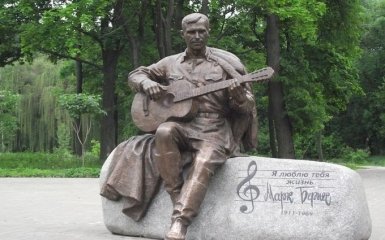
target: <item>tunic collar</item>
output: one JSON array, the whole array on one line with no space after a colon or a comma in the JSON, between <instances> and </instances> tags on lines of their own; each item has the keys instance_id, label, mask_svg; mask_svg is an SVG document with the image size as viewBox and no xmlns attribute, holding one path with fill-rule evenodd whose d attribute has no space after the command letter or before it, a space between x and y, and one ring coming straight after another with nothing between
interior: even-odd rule
<instances>
[{"instance_id":1,"label":"tunic collar","mask_svg":"<svg viewBox=\"0 0 385 240\"><path fill-rule=\"evenodd\" d=\"M182 52L179 59L180 63L182 63L187 60L191 58L190 57L187 51L187 49L183 52ZM208 47L206 47L205 55L204 57L207 61L211 61L213 60L209 57L212 55L212 52L210 48Z\"/></svg>"}]
</instances>

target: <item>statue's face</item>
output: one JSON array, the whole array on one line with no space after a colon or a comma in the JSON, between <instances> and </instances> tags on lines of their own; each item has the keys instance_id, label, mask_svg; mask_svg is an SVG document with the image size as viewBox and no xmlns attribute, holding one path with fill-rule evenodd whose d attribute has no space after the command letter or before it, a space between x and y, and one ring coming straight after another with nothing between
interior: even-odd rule
<instances>
[{"instance_id":1,"label":"statue's face","mask_svg":"<svg viewBox=\"0 0 385 240\"><path fill-rule=\"evenodd\" d=\"M200 21L199 21L195 23L191 23L187 25L186 26L182 33L182 35L186 43L188 48L192 50L200 50L204 49L207 43L209 36L209 31L206 27L204 22Z\"/></svg>"}]
</instances>

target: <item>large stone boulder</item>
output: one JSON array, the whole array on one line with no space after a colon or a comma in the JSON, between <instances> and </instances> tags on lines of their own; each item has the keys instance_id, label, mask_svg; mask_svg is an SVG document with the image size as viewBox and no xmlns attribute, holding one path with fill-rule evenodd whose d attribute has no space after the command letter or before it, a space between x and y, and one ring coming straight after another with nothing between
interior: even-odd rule
<instances>
[{"instance_id":1,"label":"large stone boulder","mask_svg":"<svg viewBox=\"0 0 385 240\"><path fill-rule=\"evenodd\" d=\"M271 240L314 240L318 239L333 240L368 240L371 233L371 222L364 190L360 177L356 172L345 167L333 164L300 160L291 160L255 157L230 158L216 173L211 182L199 215L189 228L187 240L254 240L258 239ZM169 227L172 208L171 200L166 192L162 189L153 201L146 216L139 222L134 221L126 216L121 212L124 199L116 202L102 198L103 213L105 225L112 233L133 236L162 239ZM100 180L102 184L105 180L106 174L111 160L109 157L102 168Z\"/></svg>"}]
</instances>

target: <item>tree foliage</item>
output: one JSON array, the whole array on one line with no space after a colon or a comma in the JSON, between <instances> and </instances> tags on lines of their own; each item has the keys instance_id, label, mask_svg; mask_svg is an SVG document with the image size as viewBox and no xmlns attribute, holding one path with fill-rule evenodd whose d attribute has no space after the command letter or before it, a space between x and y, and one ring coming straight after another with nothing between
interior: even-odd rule
<instances>
[{"instance_id":1,"label":"tree foliage","mask_svg":"<svg viewBox=\"0 0 385 240\"><path fill-rule=\"evenodd\" d=\"M214 24L214 44L233 51L245 61L248 67L253 66L259 67L264 65L266 60L266 16L273 13L279 20L279 45L280 58L277 81L282 83L285 110L281 111L281 114L288 114L299 154L298 157L316 157L317 154L310 154L313 150L307 152L302 149L315 149L315 143L320 134L333 116L344 109L352 96L361 92L355 63L360 54L359 43L361 32L362 10L359 1L266 1L265 2L245 0L238 1L212 1L210 18ZM262 101L258 101L261 127L266 127L265 117L272 118L265 113L268 109L264 94L264 86L256 86L257 95Z\"/></svg>"},{"instance_id":2,"label":"tree foliage","mask_svg":"<svg viewBox=\"0 0 385 240\"><path fill-rule=\"evenodd\" d=\"M7 11L8 7L3 4L0 8L0 63L0 67L10 64L20 59L21 57L19 30L18 25L20 24L20 20L17 18L17 14L12 11Z\"/></svg>"},{"instance_id":3,"label":"tree foliage","mask_svg":"<svg viewBox=\"0 0 385 240\"><path fill-rule=\"evenodd\" d=\"M2 90L4 91L0 91L0 143L1 141L0 148L0 152L5 152L3 151L11 150L12 138L16 135L16 131L18 127L17 118L16 112L19 99L19 95L14 93L10 91Z\"/></svg>"},{"instance_id":4,"label":"tree foliage","mask_svg":"<svg viewBox=\"0 0 385 240\"><path fill-rule=\"evenodd\" d=\"M83 114L95 115L104 114L106 112L102 110L100 106L101 97L96 95L92 95L83 93L81 94L65 94L60 96L58 100L59 105L68 111L69 115L74 119L80 118Z\"/></svg>"},{"instance_id":5,"label":"tree foliage","mask_svg":"<svg viewBox=\"0 0 385 240\"><path fill-rule=\"evenodd\" d=\"M102 114L106 114L105 110L102 110L100 105L101 97L96 95L92 95L83 93L78 94L65 94L60 96L58 100L59 105L66 110L67 110L72 119L72 123L73 129L82 148L81 154L83 165L84 167L85 145L87 142L88 137L91 130L92 122L92 117ZM82 122L81 120L85 121L87 125L86 126L85 135L81 134L82 132ZM80 121L76 120L80 119Z\"/></svg>"},{"instance_id":6,"label":"tree foliage","mask_svg":"<svg viewBox=\"0 0 385 240\"><path fill-rule=\"evenodd\" d=\"M245 64L249 72L262 67L269 63L267 35L268 20L272 15L277 21L278 60L277 68L278 76L275 80L280 87L282 108L277 116L287 116L287 124L292 133L288 138L293 138L297 157L322 158L322 150L332 154L339 152L331 145L349 145L355 147L369 147L374 152L384 147L384 118L383 114L384 78L384 4L384 0L372 1L344 0L340 1L322 0L299 1L273 0L264 1L244 0L179 1L141 0L136 1L42 0L35 1L21 0L3 0L0 12L0 67L18 60L31 60L36 58L36 53L45 53L54 63L65 58L83 63L84 93L101 96L101 107L108 114L101 116L100 127L93 123L100 131L101 153L102 158L112 150L117 141L138 133L130 118L130 106L133 96L126 84L127 73L141 65L148 65L167 55L182 51L186 48L180 36L180 22L183 16L191 12L201 11L209 15L211 26L210 46L222 48L236 54ZM24 68L21 85L12 89L21 94L20 109L26 109L28 104L33 107L19 115L21 133L18 145L24 145L28 149L52 149L57 145L56 134L57 126L69 119L63 112L48 121L49 113L56 112L56 97L49 93L54 85L64 89L61 94L74 92L74 80L68 81L67 77L54 77L42 70ZM277 134L277 129L267 128L272 116L269 112L269 102L272 98L271 89L264 85L256 85L253 90L256 96L261 130L260 153L267 154L275 153L268 141ZM74 103L68 108L74 117L86 112L87 108L75 102L80 100L73 97ZM67 76L72 74L75 70L72 63L60 68ZM44 72L46 78L51 78L55 85L36 79ZM44 137L37 132L44 128L50 129ZM62 95L69 98L63 102L70 103L70 95ZM346 121L355 122L346 127ZM362 58L357 66L361 52ZM363 11L363 5L369 11ZM39 88L44 90L38 93Z\"/></svg>"},{"instance_id":7,"label":"tree foliage","mask_svg":"<svg viewBox=\"0 0 385 240\"><path fill-rule=\"evenodd\" d=\"M367 1L365 5L366 10L365 33L361 42L361 46L363 53L358 65L360 81L364 94L355 96L348 106L347 111L339 115L333 122L336 127L331 130L338 132L345 143L354 148L358 148L369 149L372 154L384 154L385 144L384 114L385 110L384 106L385 100L385 91L384 87L385 83L385 44L383 40L385 36L385 1ZM351 123L346 126L346 122Z\"/></svg>"}]
</instances>

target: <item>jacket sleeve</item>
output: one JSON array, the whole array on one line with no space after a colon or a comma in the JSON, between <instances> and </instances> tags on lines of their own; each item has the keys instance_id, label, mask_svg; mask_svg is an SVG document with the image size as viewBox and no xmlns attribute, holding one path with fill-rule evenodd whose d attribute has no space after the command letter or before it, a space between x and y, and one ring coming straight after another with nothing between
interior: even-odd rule
<instances>
[{"instance_id":1,"label":"jacket sleeve","mask_svg":"<svg viewBox=\"0 0 385 240\"><path fill-rule=\"evenodd\" d=\"M141 66L129 73L128 78L128 84L134 91L139 92L143 91L142 87L144 82L147 81L154 81L160 83L161 83L166 80L167 72L167 58L163 59L158 62L147 67Z\"/></svg>"}]
</instances>

